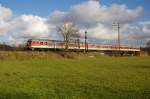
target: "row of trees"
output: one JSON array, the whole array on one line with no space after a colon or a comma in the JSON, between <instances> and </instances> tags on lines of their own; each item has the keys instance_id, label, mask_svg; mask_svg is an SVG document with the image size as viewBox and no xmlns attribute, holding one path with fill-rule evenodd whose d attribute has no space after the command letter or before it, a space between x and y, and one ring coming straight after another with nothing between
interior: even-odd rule
<instances>
[{"instance_id":1,"label":"row of trees","mask_svg":"<svg viewBox=\"0 0 150 99\"><path fill-rule=\"evenodd\" d=\"M146 48L149 55L150 55L150 39L147 43L147 48Z\"/></svg>"},{"instance_id":2,"label":"row of trees","mask_svg":"<svg viewBox=\"0 0 150 99\"><path fill-rule=\"evenodd\" d=\"M2 44L0 44L0 51L19 51L24 50L24 48L20 46L16 47L8 45L4 43Z\"/></svg>"}]
</instances>

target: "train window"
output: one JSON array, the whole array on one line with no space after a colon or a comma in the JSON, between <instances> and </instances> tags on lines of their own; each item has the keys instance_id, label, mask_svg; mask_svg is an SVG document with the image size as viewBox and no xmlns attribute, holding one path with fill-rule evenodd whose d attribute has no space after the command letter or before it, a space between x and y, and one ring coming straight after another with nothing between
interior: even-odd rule
<instances>
[{"instance_id":1,"label":"train window","mask_svg":"<svg viewBox=\"0 0 150 99\"><path fill-rule=\"evenodd\" d=\"M43 42L40 42L40 45L43 45Z\"/></svg>"},{"instance_id":2,"label":"train window","mask_svg":"<svg viewBox=\"0 0 150 99\"><path fill-rule=\"evenodd\" d=\"M35 44L35 41L32 41L33 44Z\"/></svg>"},{"instance_id":3,"label":"train window","mask_svg":"<svg viewBox=\"0 0 150 99\"><path fill-rule=\"evenodd\" d=\"M38 44L39 44L39 41L35 42Z\"/></svg>"},{"instance_id":4,"label":"train window","mask_svg":"<svg viewBox=\"0 0 150 99\"><path fill-rule=\"evenodd\" d=\"M45 45L48 45L48 42L44 42Z\"/></svg>"},{"instance_id":5,"label":"train window","mask_svg":"<svg viewBox=\"0 0 150 99\"><path fill-rule=\"evenodd\" d=\"M31 41L28 41L28 44L31 44Z\"/></svg>"},{"instance_id":6,"label":"train window","mask_svg":"<svg viewBox=\"0 0 150 99\"><path fill-rule=\"evenodd\" d=\"M27 46L31 45L31 41L28 41L27 44Z\"/></svg>"}]
</instances>

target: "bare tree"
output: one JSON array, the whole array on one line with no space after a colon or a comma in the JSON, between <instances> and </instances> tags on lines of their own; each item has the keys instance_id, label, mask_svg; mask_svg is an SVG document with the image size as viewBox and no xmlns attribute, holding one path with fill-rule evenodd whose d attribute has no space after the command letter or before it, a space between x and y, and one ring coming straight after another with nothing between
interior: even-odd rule
<instances>
[{"instance_id":1,"label":"bare tree","mask_svg":"<svg viewBox=\"0 0 150 99\"><path fill-rule=\"evenodd\" d=\"M80 48L80 40L81 34L80 36L79 29L78 28L74 28L72 34L71 32L70 39L72 39L75 43L76 45L77 43L77 47Z\"/></svg>"},{"instance_id":2,"label":"bare tree","mask_svg":"<svg viewBox=\"0 0 150 99\"><path fill-rule=\"evenodd\" d=\"M79 30L76 28L75 27L72 23L64 23L63 25L58 27L59 34L60 32L63 37L65 44L65 50L67 50L69 46L68 46L71 39L76 39L74 38L78 39L78 43L79 42L80 34L79 35Z\"/></svg>"}]
</instances>

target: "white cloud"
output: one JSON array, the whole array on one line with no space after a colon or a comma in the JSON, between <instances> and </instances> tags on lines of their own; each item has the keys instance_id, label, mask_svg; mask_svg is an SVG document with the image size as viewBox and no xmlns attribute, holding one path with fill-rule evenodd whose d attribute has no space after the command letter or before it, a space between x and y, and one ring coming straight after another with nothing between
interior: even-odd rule
<instances>
[{"instance_id":1,"label":"white cloud","mask_svg":"<svg viewBox=\"0 0 150 99\"><path fill-rule=\"evenodd\" d=\"M38 16L28 15L22 15L18 17L11 22L11 24L12 24L14 28L13 28L12 32L19 35L19 36L23 36L36 37L40 37L38 38L43 37L47 37L49 35L50 31L49 27L50 28L51 27L47 24L46 23L46 19L44 18L42 18Z\"/></svg>"},{"instance_id":2,"label":"white cloud","mask_svg":"<svg viewBox=\"0 0 150 99\"><path fill-rule=\"evenodd\" d=\"M142 25L143 29L141 30L145 33L149 33L150 35L150 21L143 21L145 22L141 22L138 24Z\"/></svg>"},{"instance_id":3,"label":"white cloud","mask_svg":"<svg viewBox=\"0 0 150 99\"><path fill-rule=\"evenodd\" d=\"M10 27L9 29L8 27L4 30L8 30L6 31L8 32L3 34L6 41L4 41L12 44L12 42L17 44L22 43L24 39L37 38L48 38L50 34L51 32L52 34L51 28L52 30L52 26L46 23L46 18L38 17L40 16L26 15L23 15L19 16L15 18L11 19L12 20L8 23Z\"/></svg>"},{"instance_id":4,"label":"white cloud","mask_svg":"<svg viewBox=\"0 0 150 99\"><path fill-rule=\"evenodd\" d=\"M102 24L98 24L98 25L92 28L87 28L86 30L88 31L88 35L93 38L102 39L107 39L112 40L116 38L116 34L113 29L112 26L110 26Z\"/></svg>"},{"instance_id":5,"label":"white cloud","mask_svg":"<svg viewBox=\"0 0 150 99\"><path fill-rule=\"evenodd\" d=\"M8 29L6 28L10 27L9 20L10 19L12 15L12 11L8 8L4 7L0 4L0 35L4 34L2 33L7 33L8 31Z\"/></svg>"},{"instance_id":6,"label":"white cloud","mask_svg":"<svg viewBox=\"0 0 150 99\"><path fill-rule=\"evenodd\" d=\"M142 27L144 26L138 26L140 25L136 24L129 26L131 21L132 22L135 23L134 20L135 20L143 14L143 8L140 6L134 9L129 9L126 5L122 4L123 5L117 4L113 4L109 6L103 5L96 1L91 1L91 0L87 2L72 6L70 10L68 12L56 11L51 14L50 15L48 21L51 24L58 24L69 21L74 23L81 28L82 32L83 30L87 30L89 34L88 34L91 38L102 39L113 40L117 39L117 32L112 25L114 22L118 22L122 24L127 24L121 26L122 38L127 39L139 39L139 34L144 33L143 35L145 35L145 33L148 29L146 27L144 28ZM142 28L145 30L143 31L141 31L141 27ZM84 35L83 33L82 35Z\"/></svg>"},{"instance_id":7,"label":"white cloud","mask_svg":"<svg viewBox=\"0 0 150 99\"><path fill-rule=\"evenodd\" d=\"M11 9L4 7L0 4L0 20L5 20L9 19L12 15L12 13Z\"/></svg>"},{"instance_id":8,"label":"white cloud","mask_svg":"<svg viewBox=\"0 0 150 99\"><path fill-rule=\"evenodd\" d=\"M64 12L56 11L55 12L51 14L49 18L50 22L52 22L56 24L60 22L68 21L72 21L72 22L81 26L82 27L92 27L100 23L111 23L115 22L126 23L133 20L142 15L143 11L143 8L141 7L140 6L134 9L130 9L125 5L111 4L113 5L109 6L102 5L98 2L94 1L87 1L89 2L84 2L84 3L72 6L70 10L68 12Z\"/></svg>"},{"instance_id":9,"label":"white cloud","mask_svg":"<svg viewBox=\"0 0 150 99\"><path fill-rule=\"evenodd\" d=\"M83 2L83 3L72 6L69 10L65 12L61 11L58 10L53 12L47 17L43 17L32 15L21 15L17 16L13 15L12 10L1 5L0 6L0 30L1 38L6 40L6 42L20 42L23 38L27 37L42 38L48 38L55 39L55 37L59 37L57 35L56 27L64 22L72 22L76 24L82 31L87 29L89 38L93 38L103 40L101 39L113 40L117 38L117 32L112 25L113 22L119 22L124 25L121 25L121 33L122 38L127 39L132 39L136 40L141 39L148 39L150 34L150 21L138 22L133 21L135 20L143 14L143 8L139 6L138 8L132 9L128 8L126 5L122 4L123 5L117 4L113 4L109 6L103 5L96 1L90 0L91 1ZM83 31L81 35L84 35ZM133 24L129 23L132 22ZM14 16L16 17L11 17Z\"/></svg>"}]
</instances>

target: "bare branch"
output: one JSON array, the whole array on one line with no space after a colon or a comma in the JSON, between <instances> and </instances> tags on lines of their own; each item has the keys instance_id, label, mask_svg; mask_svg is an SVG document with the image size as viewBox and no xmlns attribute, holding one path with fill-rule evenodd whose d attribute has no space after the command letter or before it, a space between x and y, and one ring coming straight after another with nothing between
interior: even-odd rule
<instances>
[{"instance_id":1,"label":"bare branch","mask_svg":"<svg viewBox=\"0 0 150 99\"><path fill-rule=\"evenodd\" d=\"M63 36L65 44L65 48L68 49L68 43L71 41L69 40L73 38L74 39L79 39L80 38L79 29L75 28L75 26L71 23L64 23L64 24L58 27L58 32Z\"/></svg>"}]
</instances>

